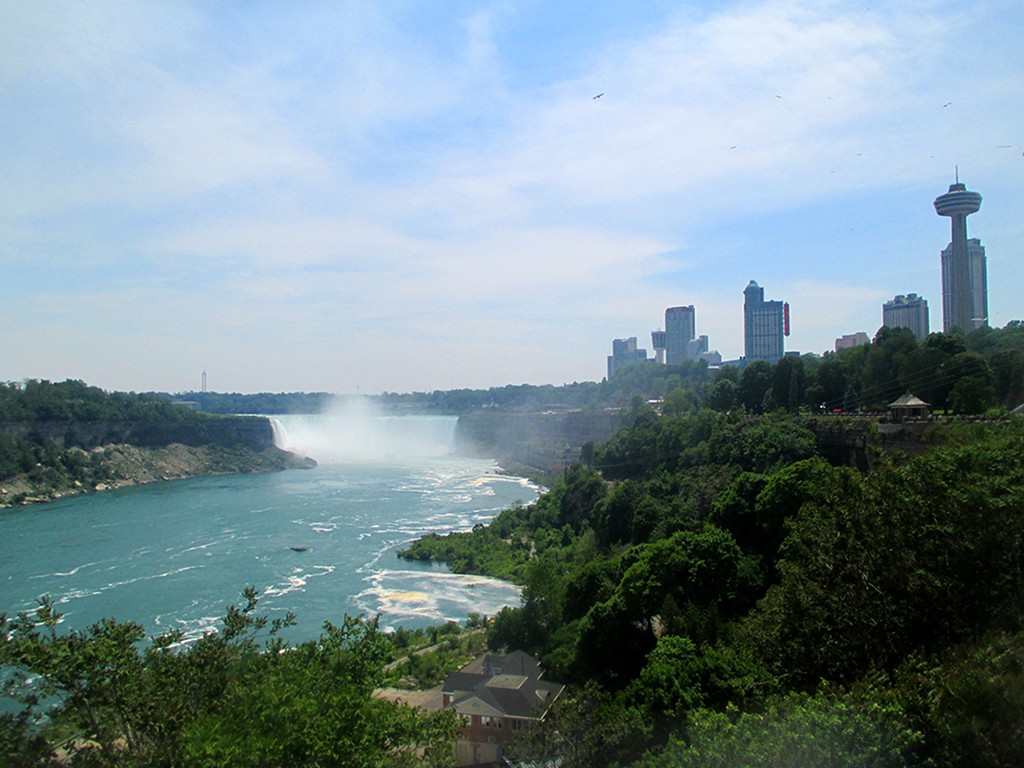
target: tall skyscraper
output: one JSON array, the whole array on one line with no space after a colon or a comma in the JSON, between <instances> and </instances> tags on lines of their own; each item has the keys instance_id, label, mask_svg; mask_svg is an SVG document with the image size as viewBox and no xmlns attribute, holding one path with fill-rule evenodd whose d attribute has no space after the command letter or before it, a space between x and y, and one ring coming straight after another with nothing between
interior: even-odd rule
<instances>
[{"instance_id":1,"label":"tall skyscraper","mask_svg":"<svg viewBox=\"0 0 1024 768\"><path fill-rule=\"evenodd\" d=\"M951 242L942 253L943 330L948 332L956 328L965 333L987 324L988 317L987 300L987 278L984 249L979 240L967 241L967 216L980 210L982 199L980 193L968 191L965 185L959 182L957 173L954 184L950 186L947 193L936 198L934 204L937 215L951 217Z\"/></svg>"},{"instance_id":2,"label":"tall skyscraper","mask_svg":"<svg viewBox=\"0 0 1024 768\"><path fill-rule=\"evenodd\" d=\"M788 320L788 304L778 300L764 301L764 290L752 279L744 291L744 333L745 351L744 356L747 361L760 360L776 362L785 354L784 337L789 335Z\"/></svg>"},{"instance_id":3,"label":"tall skyscraper","mask_svg":"<svg viewBox=\"0 0 1024 768\"><path fill-rule=\"evenodd\" d=\"M930 327L928 305L926 300L914 293L904 295L898 295L893 299L884 303L882 307L882 323L884 327L898 328L902 327L909 328L914 334L916 338L923 340L928 336Z\"/></svg>"},{"instance_id":4,"label":"tall skyscraper","mask_svg":"<svg viewBox=\"0 0 1024 768\"><path fill-rule=\"evenodd\" d=\"M987 267L985 249L979 238L968 238L967 243L967 259L969 278L969 291L967 332L987 324L988 313L987 290ZM944 330L950 330L953 326L947 327L946 318L951 317L955 311L952 306L954 292L945 287L954 283L955 263L952 243L941 252L943 298ZM963 327L958 324L953 324L957 327Z\"/></svg>"},{"instance_id":5,"label":"tall skyscraper","mask_svg":"<svg viewBox=\"0 0 1024 768\"><path fill-rule=\"evenodd\" d=\"M695 336L695 311L693 305L667 308L665 312L665 335L666 363L670 365L678 365L688 359L688 344Z\"/></svg>"}]
</instances>

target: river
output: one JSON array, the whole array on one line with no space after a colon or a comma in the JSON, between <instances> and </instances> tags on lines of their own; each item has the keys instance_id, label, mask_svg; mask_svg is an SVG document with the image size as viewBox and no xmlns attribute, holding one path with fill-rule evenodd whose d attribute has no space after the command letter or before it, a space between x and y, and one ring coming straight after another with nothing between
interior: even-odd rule
<instances>
[{"instance_id":1,"label":"river","mask_svg":"<svg viewBox=\"0 0 1024 768\"><path fill-rule=\"evenodd\" d=\"M539 490L526 480L502 474L494 462L454 454L455 417L431 416L392 417L352 412L324 416L279 418L280 441L318 461L317 468L265 474L197 478L72 497L42 505L0 510L0 611L10 614L34 607L39 596L49 594L69 627L84 628L104 617L137 621L152 635L179 628L190 639L210 630L248 584L261 590L260 610L271 619L294 611L299 623L286 634L293 643L318 636L326 619L338 624L345 614L380 615L382 627L417 626L466 618L470 612L489 614L519 601L518 587L492 579L453 574L445 566L401 561L395 552L424 533L469 529L517 502L533 502Z\"/></svg>"}]
</instances>

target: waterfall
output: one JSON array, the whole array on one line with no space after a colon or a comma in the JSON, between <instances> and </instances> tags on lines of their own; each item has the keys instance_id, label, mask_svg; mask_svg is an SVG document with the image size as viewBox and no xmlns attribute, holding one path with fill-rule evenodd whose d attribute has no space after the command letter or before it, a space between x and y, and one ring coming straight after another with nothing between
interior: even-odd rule
<instances>
[{"instance_id":1,"label":"waterfall","mask_svg":"<svg viewBox=\"0 0 1024 768\"><path fill-rule=\"evenodd\" d=\"M446 456L455 452L457 417L429 415L382 415L369 403L349 404L343 409L315 415L288 415L273 420L275 446L313 458L320 464L343 463L371 463L399 460L403 462L430 457Z\"/></svg>"},{"instance_id":2,"label":"waterfall","mask_svg":"<svg viewBox=\"0 0 1024 768\"><path fill-rule=\"evenodd\" d=\"M274 417L269 417L269 421L271 426L273 437L273 443L275 447L284 450L291 450L288 438L287 430L279 419Z\"/></svg>"}]
</instances>

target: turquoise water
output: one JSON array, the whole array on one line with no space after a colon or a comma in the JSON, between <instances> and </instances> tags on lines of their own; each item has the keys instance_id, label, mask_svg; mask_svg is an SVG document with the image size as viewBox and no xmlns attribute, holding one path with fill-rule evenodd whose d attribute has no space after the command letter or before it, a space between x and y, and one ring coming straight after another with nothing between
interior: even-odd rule
<instances>
[{"instance_id":1,"label":"turquoise water","mask_svg":"<svg viewBox=\"0 0 1024 768\"><path fill-rule=\"evenodd\" d=\"M80 496L37 506L0 511L0 611L10 614L33 607L39 595L50 594L69 627L83 628L104 617L138 621L152 634L179 628L191 639L210 629L247 584L261 590L261 609L272 618L292 610L300 623L287 634L292 642L318 636L325 619L338 623L345 614L380 615L382 627L417 626L465 618L471 612L493 614L503 606L518 604L519 592L513 585L486 578L453 574L443 566L401 561L395 551L425 533L469 529L519 501L529 503L538 493L526 480L501 475L493 462L453 455L454 417L379 417L366 414L281 418L281 441L319 460L318 468L257 475L198 478Z\"/></svg>"}]
</instances>

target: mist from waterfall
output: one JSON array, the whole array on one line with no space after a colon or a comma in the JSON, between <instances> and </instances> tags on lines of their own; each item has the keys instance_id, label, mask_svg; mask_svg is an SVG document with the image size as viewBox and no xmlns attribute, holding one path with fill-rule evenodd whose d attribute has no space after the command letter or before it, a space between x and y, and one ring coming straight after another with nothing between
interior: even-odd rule
<instances>
[{"instance_id":1,"label":"mist from waterfall","mask_svg":"<svg viewBox=\"0 0 1024 768\"><path fill-rule=\"evenodd\" d=\"M279 447L316 460L320 464L376 464L384 462L406 462L432 457L446 456L455 452L455 431L458 417L431 415L398 416L385 413L369 398L349 398L328 412L312 415L282 415L271 419L275 443Z\"/></svg>"}]
</instances>

